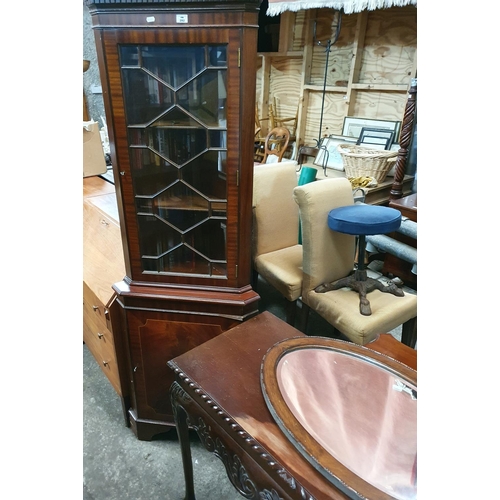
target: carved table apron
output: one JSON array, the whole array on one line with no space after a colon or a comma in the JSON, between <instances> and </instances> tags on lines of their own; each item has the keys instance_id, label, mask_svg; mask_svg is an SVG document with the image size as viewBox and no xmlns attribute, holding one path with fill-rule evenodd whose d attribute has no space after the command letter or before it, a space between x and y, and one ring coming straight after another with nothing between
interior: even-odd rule
<instances>
[{"instance_id":1,"label":"carved table apron","mask_svg":"<svg viewBox=\"0 0 500 500\"><path fill-rule=\"evenodd\" d=\"M192 465L189 438L189 428L195 429L205 447L223 461L229 478L240 494L249 499L272 500L284 499L319 500L348 498L311 466L295 449L278 427L268 409L262 394L260 383L260 369L263 356L276 342L287 338L304 336L301 332L269 313L265 312L168 362L176 377L170 392L181 449L186 483L186 500L195 500ZM374 349L416 368L416 351L404 346L389 335L383 335L372 345Z\"/></svg>"}]
</instances>

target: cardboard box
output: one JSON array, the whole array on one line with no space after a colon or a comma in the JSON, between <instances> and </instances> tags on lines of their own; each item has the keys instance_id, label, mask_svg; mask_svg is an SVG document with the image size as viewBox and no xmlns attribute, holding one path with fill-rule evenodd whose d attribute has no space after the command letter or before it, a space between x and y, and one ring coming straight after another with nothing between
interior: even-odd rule
<instances>
[{"instance_id":1,"label":"cardboard box","mask_svg":"<svg viewBox=\"0 0 500 500\"><path fill-rule=\"evenodd\" d=\"M98 123L94 121L83 121L83 177L98 175L106 173L107 169Z\"/></svg>"}]
</instances>

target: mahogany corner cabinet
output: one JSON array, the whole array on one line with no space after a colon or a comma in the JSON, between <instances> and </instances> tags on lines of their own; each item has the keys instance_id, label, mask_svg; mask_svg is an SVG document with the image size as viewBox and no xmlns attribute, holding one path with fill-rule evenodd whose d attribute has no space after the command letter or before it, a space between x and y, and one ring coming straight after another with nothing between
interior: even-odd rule
<instances>
[{"instance_id":1,"label":"mahogany corner cabinet","mask_svg":"<svg viewBox=\"0 0 500 500\"><path fill-rule=\"evenodd\" d=\"M251 234L256 61L259 1L217 0L181 1L87 0L95 37L115 182L126 275L123 280L112 285L116 298L112 313L115 344L120 345L119 367L126 418L138 438L146 440L175 426L168 392L174 377L167 365L168 361L256 315L260 296L251 287Z\"/></svg>"}]
</instances>

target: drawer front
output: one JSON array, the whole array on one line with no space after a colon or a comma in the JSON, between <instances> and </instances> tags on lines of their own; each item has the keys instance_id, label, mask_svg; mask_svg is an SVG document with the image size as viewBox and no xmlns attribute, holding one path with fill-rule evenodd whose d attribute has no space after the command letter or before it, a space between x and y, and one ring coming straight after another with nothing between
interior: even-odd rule
<instances>
[{"instance_id":1,"label":"drawer front","mask_svg":"<svg viewBox=\"0 0 500 500\"><path fill-rule=\"evenodd\" d=\"M108 379L118 394L121 395L118 369L112 333L107 327L104 313L105 309L88 287L84 283L83 323L83 339L88 348L106 375Z\"/></svg>"},{"instance_id":2,"label":"drawer front","mask_svg":"<svg viewBox=\"0 0 500 500\"><path fill-rule=\"evenodd\" d=\"M88 321L95 325L96 330L99 329L112 331L109 312L105 306L86 284L87 283L83 283L83 298L84 316L88 316ZM112 335L110 341L113 342Z\"/></svg>"},{"instance_id":3,"label":"drawer front","mask_svg":"<svg viewBox=\"0 0 500 500\"><path fill-rule=\"evenodd\" d=\"M100 340L94 335L90 334L84 335L84 340L88 348L107 377L109 381L117 393L117 394L121 396L121 390L119 380L118 368L114 351L111 346L101 343Z\"/></svg>"}]
</instances>

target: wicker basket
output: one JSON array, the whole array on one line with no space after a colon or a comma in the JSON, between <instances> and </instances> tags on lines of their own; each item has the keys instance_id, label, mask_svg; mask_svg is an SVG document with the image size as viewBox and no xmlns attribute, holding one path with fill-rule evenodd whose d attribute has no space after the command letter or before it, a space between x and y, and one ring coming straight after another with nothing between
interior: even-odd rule
<instances>
[{"instance_id":1,"label":"wicker basket","mask_svg":"<svg viewBox=\"0 0 500 500\"><path fill-rule=\"evenodd\" d=\"M390 169L394 166L394 162L389 160L396 157L398 153L397 151L388 151L358 146L358 145L344 143L338 145L338 150L343 159L344 167L347 177L374 177L378 184L384 181Z\"/></svg>"}]
</instances>

